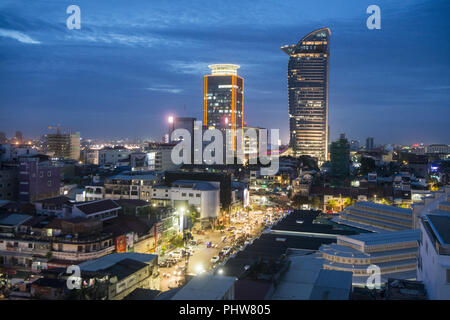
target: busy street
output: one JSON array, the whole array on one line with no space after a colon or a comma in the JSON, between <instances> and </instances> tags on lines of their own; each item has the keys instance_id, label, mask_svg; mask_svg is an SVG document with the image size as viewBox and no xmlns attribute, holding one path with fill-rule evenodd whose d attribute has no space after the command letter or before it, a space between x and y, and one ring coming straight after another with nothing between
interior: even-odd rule
<instances>
[{"instance_id":1,"label":"busy street","mask_svg":"<svg viewBox=\"0 0 450 320\"><path fill-rule=\"evenodd\" d=\"M197 233L193 232L194 239L190 241L184 248L177 248L165 253L160 259L159 263L160 283L160 290L163 291L178 287L184 284L186 277L193 276L206 272L218 267L222 264L231 256L251 242L256 238L267 228L284 216L286 213L278 209L269 207L262 210L255 210L247 212L243 211L238 212L230 218L230 223L221 230L215 230L211 229Z\"/></svg>"}]
</instances>

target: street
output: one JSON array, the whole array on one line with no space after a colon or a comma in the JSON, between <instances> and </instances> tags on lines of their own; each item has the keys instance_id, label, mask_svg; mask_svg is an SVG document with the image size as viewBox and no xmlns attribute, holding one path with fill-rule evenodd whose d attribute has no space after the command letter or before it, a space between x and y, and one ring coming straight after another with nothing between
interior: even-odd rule
<instances>
[{"instance_id":1,"label":"street","mask_svg":"<svg viewBox=\"0 0 450 320\"><path fill-rule=\"evenodd\" d=\"M211 258L219 255L223 248L228 247L232 248L238 244L238 238L241 246L243 243L243 239L250 240L258 237L267 225L271 225L283 216L278 209L271 208L267 208L263 211L259 211L241 212L234 215L230 224L226 226L224 230L206 230L204 235L193 234L194 240L198 243L193 247L193 252L191 256L181 258L178 263L169 267L160 267L160 290L165 291L182 285L184 281L185 275L195 275L209 271L221 263L237 251L233 250L229 254L214 264L211 262ZM206 242L211 242L213 247L208 248ZM223 236L227 238L224 243L222 240ZM186 266L185 272L180 268ZM267 222L266 226L261 224ZM179 248L172 251L180 250Z\"/></svg>"}]
</instances>

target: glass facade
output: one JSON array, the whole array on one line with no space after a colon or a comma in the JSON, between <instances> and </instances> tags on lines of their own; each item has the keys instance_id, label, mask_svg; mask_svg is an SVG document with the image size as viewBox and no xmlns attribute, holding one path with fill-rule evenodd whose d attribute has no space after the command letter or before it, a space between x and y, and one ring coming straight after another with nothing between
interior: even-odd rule
<instances>
[{"instance_id":1,"label":"glass facade","mask_svg":"<svg viewBox=\"0 0 450 320\"><path fill-rule=\"evenodd\" d=\"M212 75L205 75L204 80L204 122L207 127L214 127L220 129L234 129L243 127L243 90L244 80L236 74L236 70L240 67L236 65L211 65Z\"/></svg>"},{"instance_id":2,"label":"glass facade","mask_svg":"<svg viewBox=\"0 0 450 320\"><path fill-rule=\"evenodd\" d=\"M288 90L290 125L290 144L293 149L295 156L308 155L318 159L320 164L328 160L328 145L329 137L328 114L328 85L329 63L329 40L331 33L328 28L322 28L314 31L303 38L295 45L288 45L281 48L284 52L290 56L288 67Z\"/></svg>"}]
</instances>

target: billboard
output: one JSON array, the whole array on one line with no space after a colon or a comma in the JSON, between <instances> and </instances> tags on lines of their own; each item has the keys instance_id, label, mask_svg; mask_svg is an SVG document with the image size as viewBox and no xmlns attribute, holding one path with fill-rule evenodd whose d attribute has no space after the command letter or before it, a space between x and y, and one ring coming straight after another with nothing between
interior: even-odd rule
<instances>
[{"instance_id":1,"label":"billboard","mask_svg":"<svg viewBox=\"0 0 450 320\"><path fill-rule=\"evenodd\" d=\"M127 251L126 241L126 237L125 235L121 235L121 236L115 238L115 242L116 252L119 253L123 253Z\"/></svg>"},{"instance_id":2,"label":"billboard","mask_svg":"<svg viewBox=\"0 0 450 320\"><path fill-rule=\"evenodd\" d=\"M133 252L134 250L134 233L132 232L126 234L126 251L129 252Z\"/></svg>"}]
</instances>

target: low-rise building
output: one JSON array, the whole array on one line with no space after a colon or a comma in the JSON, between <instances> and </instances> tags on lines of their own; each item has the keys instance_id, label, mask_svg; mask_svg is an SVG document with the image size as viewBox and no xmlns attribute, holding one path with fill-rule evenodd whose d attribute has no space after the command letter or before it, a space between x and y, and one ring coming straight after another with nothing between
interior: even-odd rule
<instances>
[{"instance_id":1,"label":"low-rise building","mask_svg":"<svg viewBox=\"0 0 450 320\"><path fill-rule=\"evenodd\" d=\"M208 274L206 275L200 275L195 277L184 286L173 296L171 300L235 300L234 289L237 278L233 277L217 275Z\"/></svg>"},{"instance_id":2,"label":"low-rise building","mask_svg":"<svg viewBox=\"0 0 450 320\"><path fill-rule=\"evenodd\" d=\"M120 163L120 161L124 160L129 158L131 153L133 153L133 150L128 149L122 146L117 146L113 147L105 147L102 149L98 150L98 164L101 165L116 165Z\"/></svg>"},{"instance_id":3,"label":"low-rise building","mask_svg":"<svg viewBox=\"0 0 450 320\"><path fill-rule=\"evenodd\" d=\"M82 274L82 278L89 278L89 275L97 274L96 276L102 275L108 278L105 298L109 300L121 300L132 292L137 288L152 289L159 289L158 268L157 264L158 256L152 254L134 253L116 253L104 257L79 264Z\"/></svg>"},{"instance_id":4,"label":"low-rise building","mask_svg":"<svg viewBox=\"0 0 450 320\"><path fill-rule=\"evenodd\" d=\"M337 243L323 245L319 250L325 260L323 266L324 269L345 271L349 271L353 273L353 285L360 286L366 286L368 278L374 273L370 267L373 266L380 268L380 277L381 283L386 283L389 278L416 280L416 275L418 248L418 243L420 239L420 232L416 230L404 230L400 231L379 233L367 233L351 236L337 236Z\"/></svg>"},{"instance_id":5,"label":"low-rise building","mask_svg":"<svg viewBox=\"0 0 450 320\"><path fill-rule=\"evenodd\" d=\"M161 174L154 171L133 171L129 172L125 172L106 179L104 184L105 192L105 198L114 199L139 199L149 201L151 200L151 196L152 186L156 185L161 179Z\"/></svg>"},{"instance_id":6,"label":"low-rise building","mask_svg":"<svg viewBox=\"0 0 450 320\"><path fill-rule=\"evenodd\" d=\"M357 202L352 206L346 207L343 212L340 213L338 217L333 218L333 221L339 223L375 232L396 231L400 230L413 229L413 217L411 209L397 207L370 202L360 201L362 202Z\"/></svg>"},{"instance_id":7,"label":"low-rise building","mask_svg":"<svg viewBox=\"0 0 450 320\"><path fill-rule=\"evenodd\" d=\"M72 209L70 213L67 214L71 217L80 217L90 219L106 220L116 218L121 208L116 202L110 199L105 199L103 200L99 200L82 203L75 204Z\"/></svg>"}]
</instances>

